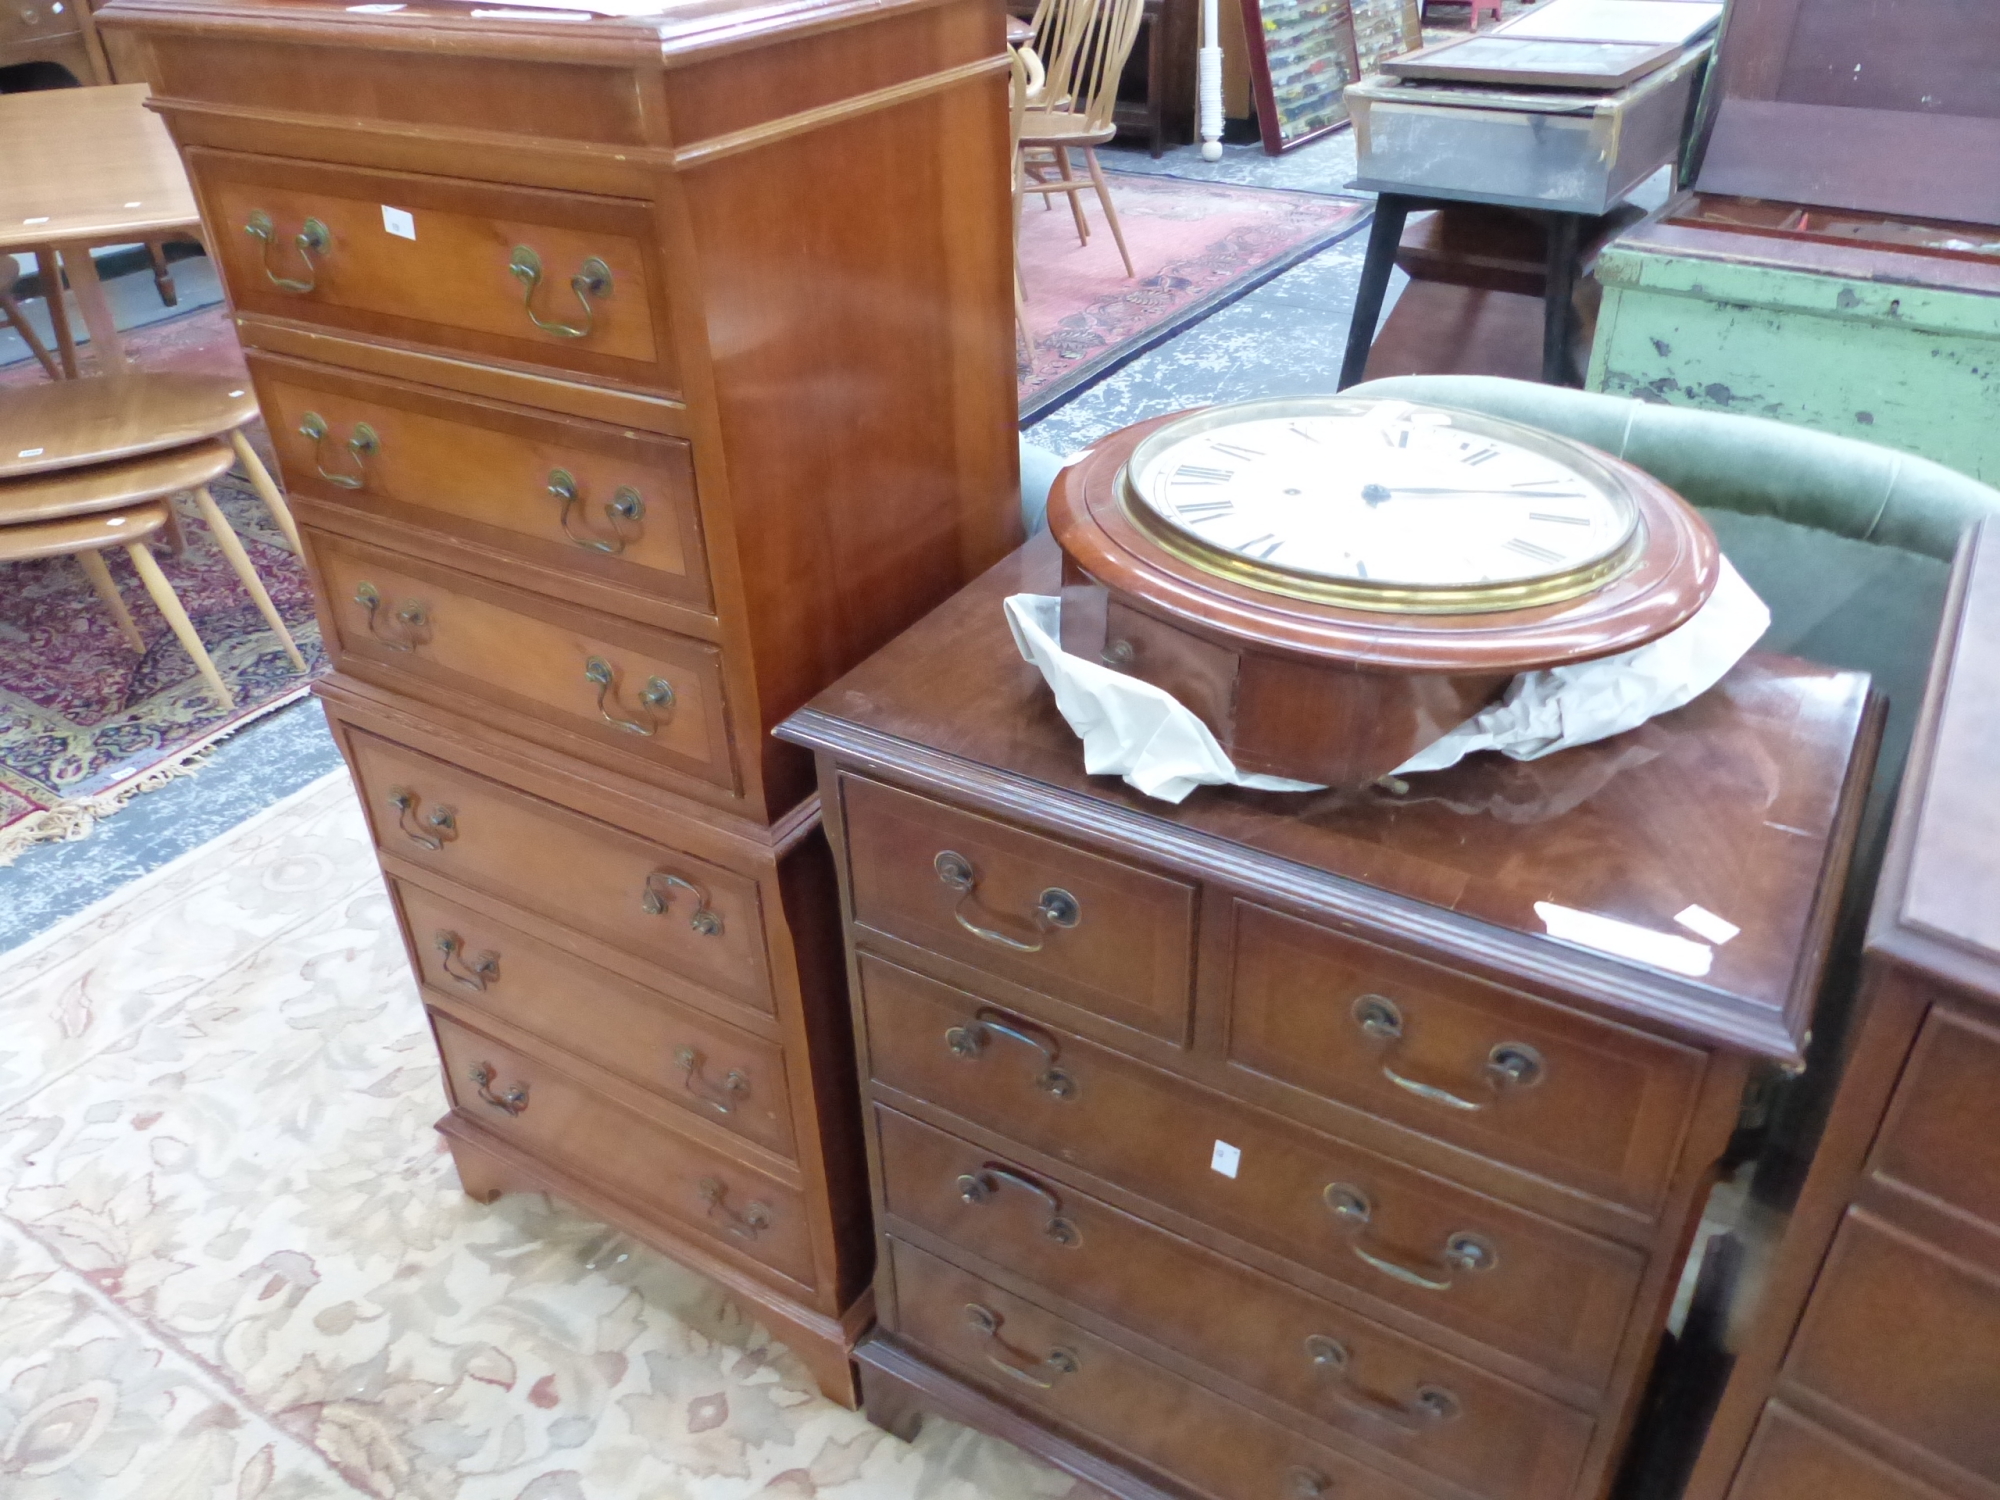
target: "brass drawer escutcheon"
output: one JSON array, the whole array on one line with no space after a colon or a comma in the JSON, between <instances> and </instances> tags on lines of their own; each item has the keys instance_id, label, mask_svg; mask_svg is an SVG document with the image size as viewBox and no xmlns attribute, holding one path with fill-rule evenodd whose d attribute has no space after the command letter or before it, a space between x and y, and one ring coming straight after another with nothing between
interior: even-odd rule
<instances>
[{"instance_id":1,"label":"brass drawer escutcheon","mask_svg":"<svg viewBox=\"0 0 2000 1500\"><path fill-rule=\"evenodd\" d=\"M1077 1374L1081 1365L1073 1352L1058 1346L1039 1359L1030 1353L1017 1348L1003 1337L1001 1330L1004 1320L1001 1315L979 1303L967 1303L965 1309L969 1325L990 1339L1002 1353L987 1353L988 1363L1018 1380L1042 1390L1052 1389L1062 1376ZM1047 1378L1043 1378L1041 1371L1049 1372Z\"/></svg>"},{"instance_id":2,"label":"brass drawer escutcheon","mask_svg":"<svg viewBox=\"0 0 2000 1500\"><path fill-rule=\"evenodd\" d=\"M398 827L411 842L430 850L440 850L445 843L457 837L456 814L452 807L436 806L424 820L424 826L412 827L410 818L420 805L421 799L406 787L390 787L386 801L398 812Z\"/></svg>"},{"instance_id":3,"label":"brass drawer escutcheon","mask_svg":"<svg viewBox=\"0 0 2000 1500\"><path fill-rule=\"evenodd\" d=\"M271 267L270 254L278 235L270 214L260 209L252 212L244 226L245 232L262 243L262 268L271 285L290 294L308 294L316 290L318 267L313 258L315 254L323 256L330 252L332 238L327 226L316 218L308 217L293 242L309 273L303 280L281 276Z\"/></svg>"},{"instance_id":4,"label":"brass drawer escutcheon","mask_svg":"<svg viewBox=\"0 0 2000 1500\"><path fill-rule=\"evenodd\" d=\"M1056 1243L1071 1247L1080 1246L1081 1236L1074 1224L1062 1215L1061 1199L1054 1191L1033 1178L998 1163L988 1162L977 1172L960 1175L955 1184L961 1199L968 1204L977 1205L987 1202L997 1194L1003 1184L1009 1184L1036 1196L1047 1206L1049 1216L1042 1232Z\"/></svg>"},{"instance_id":5,"label":"brass drawer escutcheon","mask_svg":"<svg viewBox=\"0 0 2000 1500\"><path fill-rule=\"evenodd\" d=\"M582 500L577 482L571 471L557 468L550 471L547 489L550 495L561 502L560 525L566 537L576 547L609 555L620 555L630 543L642 539L645 504L638 491L629 485L618 487L602 508L611 532L608 539L579 529L574 522L574 512Z\"/></svg>"},{"instance_id":6,"label":"brass drawer escutcheon","mask_svg":"<svg viewBox=\"0 0 2000 1500\"><path fill-rule=\"evenodd\" d=\"M706 1177L698 1184L698 1192L710 1217L720 1218L728 1232L740 1238L753 1240L772 1223L771 1209L765 1203L753 1200L740 1213L726 1203L728 1188L718 1178Z\"/></svg>"},{"instance_id":7,"label":"brass drawer escutcheon","mask_svg":"<svg viewBox=\"0 0 2000 1500\"><path fill-rule=\"evenodd\" d=\"M1443 1387L1427 1384L1420 1386L1411 1401L1400 1402L1361 1387L1354 1381L1349 1352L1343 1344L1328 1335L1314 1334L1304 1339L1304 1352L1312 1365L1335 1380L1332 1392L1339 1401L1406 1434L1418 1434L1461 1415L1462 1406L1457 1397Z\"/></svg>"},{"instance_id":8,"label":"brass drawer escutcheon","mask_svg":"<svg viewBox=\"0 0 2000 1500\"><path fill-rule=\"evenodd\" d=\"M330 432L329 424L315 411L307 411L302 414L297 431L314 443L313 461L319 476L327 482L343 489L358 490L367 486L366 460L380 449L379 437L371 426L364 422L356 422L345 446L354 460L354 471L350 473L336 473L325 469L322 454L323 445Z\"/></svg>"},{"instance_id":9,"label":"brass drawer escutcheon","mask_svg":"<svg viewBox=\"0 0 2000 1500\"><path fill-rule=\"evenodd\" d=\"M1038 934L1032 941L1013 937L1001 931L975 923L965 915L965 905L975 897L978 877L970 861L956 851L944 850L935 855L934 866L941 882L960 896L953 910L954 918L964 930L986 941L1023 953L1035 953L1043 949L1054 930L1075 928L1080 923L1080 907L1074 895L1060 887L1049 887L1042 891L1033 914Z\"/></svg>"},{"instance_id":10,"label":"brass drawer escutcheon","mask_svg":"<svg viewBox=\"0 0 2000 1500\"><path fill-rule=\"evenodd\" d=\"M698 1049L690 1045L683 1045L676 1049L675 1062L683 1071L683 1088L720 1114L727 1115L734 1113L737 1102L748 1097L751 1087L748 1079L740 1070L730 1069L718 1086L701 1075L706 1058Z\"/></svg>"},{"instance_id":11,"label":"brass drawer escutcheon","mask_svg":"<svg viewBox=\"0 0 2000 1500\"><path fill-rule=\"evenodd\" d=\"M464 957L463 941L459 934L449 931L438 931L434 937L434 944L441 957L441 967L446 974L459 984L475 991L484 991L489 983L497 983L500 976L500 955L489 950L468 963Z\"/></svg>"},{"instance_id":12,"label":"brass drawer escutcheon","mask_svg":"<svg viewBox=\"0 0 2000 1500\"><path fill-rule=\"evenodd\" d=\"M1544 1078L1547 1069L1539 1051L1526 1043L1502 1042L1491 1048L1484 1070L1484 1080L1498 1097L1508 1090L1532 1087ZM1370 993L1357 997L1351 1011L1361 1031L1373 1040L1392 1047L1403 1039L1404 1027L1400 1007L1386 996ZM1392 1084L1418 1097L1460 1112L1483 1111L1492 1100L1474 1100L1442 1087L1402 1075L1388 1062L1382 1063L1381 1072Z\"/></svg>"},{"instance_id":13,"label":"brass drawer escutcheon","mask_svg":"<svg viewBox=\"0 0 2000 1500\"><path fill-rule=\"evenodd\" d=\"M1348 1246L1355 1256L1369 1266L1405 1284L1430 1291L1449 1291L1458 1273L1482 1273L1492 1270L1498 1263L1497 1249L1486 1239L1468 1231L1457 1231L1448 1236L1442 1255L1441 1274L1416 1270L1370 1252L1361 1242L1361 1236L1372 1220L1372 1207L1365 1193L1350 1184L1329 1183L1323 1191L1323 1199L1338 1221L1353 1231Z\"/></svg>"},{"instance_id":14,"label":"brass drawer escutcheon","mask_svg":"<svg viewBox=\"0 0 2000 1500\"><path fill-rule=\"evenodd\" d=\"M1073 1099L1079 1091L1074 1077L1057 1066L1060 1053L1060 1043L1024 1022L983 1007L970 1024L949 1028L945 1035L946 1044L954 1055L969 1060L979 1058L993 1033L1039 1051L1046 1065L1035 1079L1036 1086L1057 1098Z\"/></svg>"},{"instance_id":15,"label":"brass drawer escutcheon","mask_svg":"<svg viewBox=\"0 0 2000 1500\"><path fill-rule=\"evenodd\" d=\"M675 891L685 891L693 898L694 910L689 919L690 928L703 937L714 937L722 934L724 927L722 916L710 907L708 895L702 886L677 874L655 872L648 875L641 899L641 907L651 915L663 915L668 911Z\"/></svg>"},{"instance_id":16,"label":"brass drawer escutcheon","mask_svg":"<svg viewBox=\"0 0 2000 1500\"><path fill-rule=\"evenodd\" d=\"M523 306L531 322L538 330L560 338L585 338L594 330L594 309L591 298L607 298L612 292L612 274L606 262L594 256L585 261L569 283L582 306L583 316L580 326L544 319L534 312L533 301L543 273L542 263L537 251L522 244L514 249L508 270L525 285Z\"/></svg>"},{"instance_id":17,"label":"brass drawer escutcheon","mask_svg":"<svg viewBox=\"0 0 2000 1500\"><path fill-rule=\"evenodd\" d=\"M384 635L381 625L382 595L372 582L362 581L356 584L353 600L365 608L368 633L379 643L390 650L407 653L428 642L430 622L427 606L420 600L408 600L395 610L393 620L404 629L400 635Z\"/></svg>"},{"instance_id":18,"label":"brass drawer escutcheon","mask_svg":"<svg viewBox=\"0 0 2000 1500\"><path fill-rule=\"evenodd\" d=\"M646 737L654 736L662 725L671 722L675 703L674 691L670 682L660 677L649 678L640 698L642 718L626 718L614 713L606 699L616 699L617 671L601 657L587 658L584 669L585 679L597 687L597 706L603 720L623 730Z\"/></svg>"},{"instance_id":19,"label":"brass drawer escutcheon","mask_svg":"<svg viewBox=\"0 0 2000 1500\"><path fill-rule=\"evenodd\" d=\"M496 1095L492 1090L496 1075L490 1065L482 1062L474 1066L468 1073L470 1081L477 1087L479 1099L513 1116L525 1113L529 1104L529 1084L519 1081L508 1086L504 1092Z\"/></svg>"}]
</instances>

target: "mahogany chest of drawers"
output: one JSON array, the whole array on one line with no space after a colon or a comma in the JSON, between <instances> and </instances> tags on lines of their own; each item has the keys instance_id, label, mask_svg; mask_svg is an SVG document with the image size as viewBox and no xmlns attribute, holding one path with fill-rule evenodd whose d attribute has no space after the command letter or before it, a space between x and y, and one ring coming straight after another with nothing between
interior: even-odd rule
<instances>
[{"instance_id":1,"label":"mahogany chest of drawers","mask_svg":"<svg viewBox=\"0 0 2000 1500\"><path fill-rule=\"evenodd\" d=\"M2000 1495L2000 795L2000 531L1989 521L1962 550L1873 908L1858 1028L1818 1153L1782 1240L1687 1490L1688 1500L1989 1500Z\"/></svg>"},{"instance_id":2,"label":"mahogany chest of drawers","mask_svg":"<svg viewBox=\"0 0 2000 1500\"><path fill-rule=\"evenodd\" d=\"M877 1332L858 1349L867 1411L895 1431L929 1408L996 1430L1118 1494L1256 1497L1596 1497L1606 1490L1708 1186L1753 1066L1797 1059L1880 726L1865 677L1755 656L1697 703L1616 740L1526 765L1486 758L1421 780L1410 793L1279 795L1203 789L1174 807L1082 773L1080 747L1006 631L1003 597L1056 591L1059 554L1040 536L788 720L779 733L819 753L822 804L842 886L878 1233ZM1542 914L1557 905L1601 919L1602 950L1549 938ZM1693 905L1741 929L1715 944L1675 924Z\"/></svg>"},{"instance_id":3,"label":"mahogany chest of drawers","mask_svg":"<svg viewBox=\"0 0 2000 1500\"><path fill-rule=\"evenodd\" d=\"M442 1122L468 1192L546 1188L630 1230L746 1295L835 1398L854 1401L849 1346L868 1321L872 1259L834 885L809 755L769 737L770 726L1018 543L1004 45L999 0L694 0L649 19L613 20L431 3L357 7L324 0L120 0L102 16L140 61L183 153L303 533L334 673L321 693L362 797L443 1056L453 1109Z\"/></svg>"}]
</instances>

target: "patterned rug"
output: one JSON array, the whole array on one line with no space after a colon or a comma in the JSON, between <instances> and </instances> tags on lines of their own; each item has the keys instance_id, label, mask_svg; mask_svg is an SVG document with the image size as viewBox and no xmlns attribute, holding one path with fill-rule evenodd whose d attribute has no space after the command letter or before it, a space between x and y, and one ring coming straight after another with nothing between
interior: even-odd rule
<instances>
[{"instance_id":1,"label":"patterned rug","mask_svg":"<svg viewBox=\"0 0 2000 1500\"><path fill-rule=\"evenodd\" d=\"M539 1195L506 1196L488 1208L466 1198L430 1124L445 1108L432 1044L350 783L338 772L2 960L10 982L0 989L0 1494L11 1500L1061 1500L1091 1493L1006 1445L934 1419L909 1446L820 1397L794 1358L711 1283Z\"/></svg>"},{"instance_id":2,"label":"patterned rug","mask_svg":"<svg viewBox=\"0 0 2000 1500\"><path fill-rule=\"evenodd\" d=\"M1358 199L1111 172L1106 175L1137 273L1129 279L1094 193L1082 197L1091 240L1080 246L1067 204L1057 201L1048 212L1030 200L1023 210L1020 250L1028 340L1017 347L1021 422L1042 416L1087 386L1367 223L1370 205Z\"/></svg>"}]
</instances>

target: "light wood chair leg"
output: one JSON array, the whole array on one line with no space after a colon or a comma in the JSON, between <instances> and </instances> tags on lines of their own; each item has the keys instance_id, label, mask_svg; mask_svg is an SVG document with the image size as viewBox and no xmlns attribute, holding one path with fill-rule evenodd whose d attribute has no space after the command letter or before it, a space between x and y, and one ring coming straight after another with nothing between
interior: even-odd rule
<instances>
[{"instance_id":1,"label":"light wood chair leg","mask_svg":"<svg viewBox=\"0 0 2000 1500\"><path fill-rule=\"evenodd\" d=\"M145 642L122 598L102 556L98 551L90 550L73 554L95 591L110 611L121 635L134 651L143 654L145 650Z\"/></svg>"},{"instance_id":2,"label":"light wood chair leg","mask_svg":"<svg viewBox=\"0 0 2000 1500\"><path fill-rule=\"evenodd\" d=\"M48 248L35 251L39 279L56 340L58 357L66 378L76 378L78 374L75 342L64 294L64 283L56 253Z\"/></svg>"},{"instance_id":3,"label":"light wood chair leg","mask_svg":"<svg viewBox=\"0 0 2000 1500\"><path fill-rule=\"evenodd\" d=\"M1065 192L1072 211L1080 243L1088 245L1089 230L1078 191L1080 186L1074 176L1067 148L1059 146L1053 149L1061 180L1071 185Z\"/></svg>"},{"instance_id":4,"label":"light wood chair leg","mask_svg":"<svg viewBox=\"0 0 2000 1500\"><path fill-rule=\"evenodd\" d=\"M285 537L294 554L302 556L302 545L296 525L283 494L240 427L231 433L231 440L240 461L257 492Z\"/></svg>"},{"instance_id":5,"label":"light wood chair leg","mask_svg":"<svg viewBox=\"0 0 2000 1500\"><path fill-rule=\"evenodd\" d=\"M1085 147L1084 154L1087 168L1122 258L1128 278L1137 275L1124 239L1121 226L1105 179L1093 148Z\"/></svg>"},{"instance_id":6,"label":"light wood chair leg","mask_svg":"<svg viewBox=\"0 0 2000 1500\"><path fill-rule=\"evenodd\" d=\"M69 246L61 250L71 289L90 335L93 357L99 374L123 374L131 368L105 292L87 247Z\"/></svg>"},{"instance_id":7,"label":"light wood chair leg","mask_svg":"<svg viewBox=\"0 0 2000 1500\"><path fill-rule=\"evenodd\" d=\"M63 372L49 350L42 342L16 300L10 293L0 292L0 317L15 330L51 379L63 379Z\"/></svg>"},{"instance_id":8,"label":"light wood chair leg","mask_svg":"<svg viewBox=\"0 0 2000 1500\"><path fill-rule=\"evenodd\" d=\"M162 242L150 239L146 244L157 292L164 306L172 307L178 304L178 293Z\"/></svg>"},{"instance_id":9,"label":"light wood chair leg","mask_svg":"<svg viewBox=\"0 0 2000 1500\"><path fill-rule=\"evenodd\" d=\"M225 709L234 709L235 698L221 677L169 582L143 542L127 544L126 550L149 594L192 659L204 680Z\"/></svg>"},{"instance_id":10,"label":"light wood chair leg","mask_svg":"<svg viewBox=\"0 0 2000 1500\"><path fill-rule=\"evenodd\" d=\"M196 505L233 570L251 595L259 610L278 638L296 670L304 672L308 667L240 540L205 485L192 491Z\"/></svg>"}]
</instances>

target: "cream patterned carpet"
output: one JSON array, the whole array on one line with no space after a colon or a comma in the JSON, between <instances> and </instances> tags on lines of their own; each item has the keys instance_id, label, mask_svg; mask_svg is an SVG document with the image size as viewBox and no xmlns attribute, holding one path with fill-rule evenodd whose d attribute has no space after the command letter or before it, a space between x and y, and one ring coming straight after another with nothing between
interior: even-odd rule
<instances>
[{"instance_id":1,"label":"cream patterned carpet","mask_svg":"<svg viewBox=\"0 0 2000 1500\"><path fill-rule=\"evenodd\" d=\"M417 1500L974 1500L1054 1500L1080 1488L1006 1446L933 1419L911 1447L820 1398L790 1354L708 1283L599 1225L535 1196L472 1204L430 1127L444 1107L430 1042L346 776L340 772L0 961L0 1494L11 1500L271 1500L365 1496Z\"/></svg>"}]
</instances>

